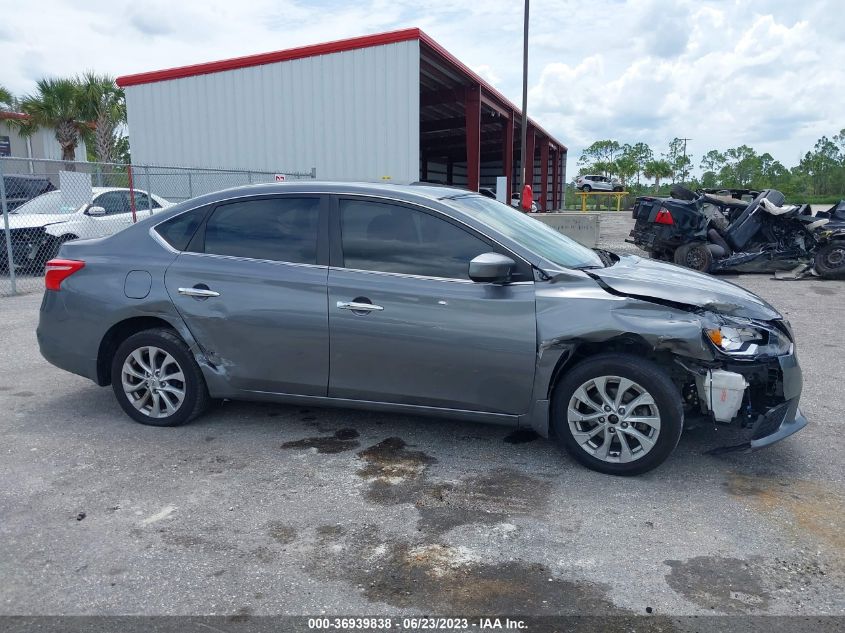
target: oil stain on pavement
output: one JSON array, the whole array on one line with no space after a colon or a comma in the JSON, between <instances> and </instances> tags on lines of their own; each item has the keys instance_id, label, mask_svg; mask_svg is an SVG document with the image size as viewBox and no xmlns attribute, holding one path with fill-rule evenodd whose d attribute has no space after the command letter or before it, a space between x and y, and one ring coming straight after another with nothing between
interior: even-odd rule
<instances>
[{"instance_id":1,"label":"oil stain on pavement","mask_svg":"<svg viewBox=\"0 0 845 633\"><path fill-rule=\"evenodd\" d=\"M666 576L667 584L677 593L701 607L722 613L735 614L763 611L768 607L770 596L763 586L760 573L755 563L739 559L714 556L699 556L685 561L671 560L663 561L672 569Z\"/></svg>"},{"instance_id":2,"label":"oil stain on pavement","mask_svg":"<svg viewBox=\"0 0 845 633\"><path fill-rule=\"evenodd\" d=\"M521 561L487 562L467 548L438 544L389 543L381 536L377 526L367 524L341 534L318 533L312 572L319 577L346 581L359 588L368 600L375 603L386 603L398 608L429 609L436 605L438 609L469 615L496 613L530 613L534 615L547 615L567 613L623 614L608 598L608 586L586 582L574 582L555 577L545 565Z\"/></svg>"},{"instance_id":3,"label":"oil stain on pavement","mask_svg":"<svg viewBox=\"0 0 845 633\"><path fill-rule=\"evenodd\" d=\"M534 478L518 472L506 469L499 469L485 474L463 478L456 483L430 485L415 503L420 512L420 527L427 532L444 533L457 526L472 523L495 524L516 516L527 516L545 510L552 483Z\"/></svg>"},{"instance_id":4,"label":"oil stain on pavement","mask_svg":"<svg viewBox=\"0 0 845 633\"><path fill-rule=\"evenodd\" d=\"M308 449L312 448L316 449L318 453L329 454L334 454L354 449L358 447L359 443L356 438L360 435L355 429L340 429L331 435L310 437L283 443L281 447L287 449Z\"/></svg>"}]
</instances>

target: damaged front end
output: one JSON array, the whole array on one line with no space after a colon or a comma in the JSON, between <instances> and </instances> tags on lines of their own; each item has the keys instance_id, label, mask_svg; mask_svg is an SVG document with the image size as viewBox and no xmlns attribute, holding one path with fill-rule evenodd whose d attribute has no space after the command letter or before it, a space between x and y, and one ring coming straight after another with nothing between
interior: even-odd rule
<instances>
[{"instance_id":1,"label":"damaged front end","mask_svg":"<svg viewBox=\"0 0 845 633\"><path fill-rule=\"evenodd\" d=\"M783 439L807 425L807 421L797 408L803 382L790 327L775 308L743 288L693 271L637 257L617 257L610 267L584 271L594 284L583 283L572 273L559 273L536 289L539 344L535 392L546 396L536 399L531 423L540 434L548 434L543 413L548 410L553 384L571 367L593 354L615 351L648 359L662 368L676 386L684 409L685 427L705 425L728 425L745 432L747 441L718 450L754 450Z\"/></svg>"},{"instance_id":2,"label":"damaged front end","mask_svg":"<svg viewBox=\"0 0 845 633\"><path fill-rule=\"evenodd\" d=\"M798 408L802 385L802 374L796 358L791 330L783 320L761 321L726 316L722 314L705 313L702 317L704 335L714 349L714 360L705 362L691 359L678 359L678 363L687 371L691 381L684 386L684 398L691 424L704 419L716 424L727 424L748 430L748 440L740 444L721 448L714 452L762 448L795 433L808 423Z\"/></svg>"}]
</instances>

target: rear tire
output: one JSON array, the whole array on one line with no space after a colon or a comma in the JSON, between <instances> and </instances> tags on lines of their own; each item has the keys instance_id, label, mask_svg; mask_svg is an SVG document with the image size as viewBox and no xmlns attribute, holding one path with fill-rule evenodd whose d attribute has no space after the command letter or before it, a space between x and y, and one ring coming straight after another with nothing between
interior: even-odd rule
<instances>
[{"instance_id":1,"label":"rear tire","mask_svg":"<svg viewBox=\"0 0 845 633\"><path fill-rule=\"evenodd\" d=\"M129 337L119 346L112 360L111 379L113 390L119 404L130 417L139 423L156 426L177 426L188 422L203 412L209 405L210 399L203 376L188 347L174 331L164 328L157 328L140 332Z\"/></svg>"},{"instance_id":2,"label":"rear tire","mask_svg":"<svg viewBox=\"0 0 845 633\"><path fill-rule=\"evenodd\" d=\"M713 263L713 255L707 247L707 244L700 242L693 242L679 247L675 250L673 258L676 264L701 272L706 273L710 271Z\"/></svg>"},{"instance_id":3,"label":"rear tire","mask_svg":"<svg viewBox=\"0 0 845 633\"><path fill-rule=\"evenodd\" d=\"M837 240L829 243L820 248L815 254L814 263L815 268L821 277L829 279L845 279L845 241L841 240Z\"/></svg>"},{"instance_id":4,"label":"rear tire","mask_svg":"<svg viewBox=\"0 0 845 633\"><path fill-rule=\"evenodd\" d=\"M607 474L626 476L636 475L649 471L665 461L677 445L683 429L683 408L680 393L666 373L653 362L627 354L608 353L591 357L577 364L563 375L553 390L550 423L557 441L576 461L593 470Z\"/></svg>"}]
</instances>

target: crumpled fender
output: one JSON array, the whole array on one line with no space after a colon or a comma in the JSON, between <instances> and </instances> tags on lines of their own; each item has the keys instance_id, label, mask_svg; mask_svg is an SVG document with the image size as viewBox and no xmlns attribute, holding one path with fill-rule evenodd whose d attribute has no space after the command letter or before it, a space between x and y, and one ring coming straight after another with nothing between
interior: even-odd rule
<instances>
[{"instance_id":1,"label":"crumpled fender","mask_svg":"<svg viewBox=\"0 0 845 633\"><path fill-rule=\"evenodd\" d=\"M542 435L548 436L548 402L556 370L572 356L580 345L587 343L601 343L624 339L640 342L658 352L666 352L687 358L711 362L715 358L712 349L702 337L702 327L707 319L706 315L641 299L611 294L591 281L569 278L561 283L537 284L536 301L538 347L533 400L535 405L526 422Z\"/></svg>"}]
</instances>

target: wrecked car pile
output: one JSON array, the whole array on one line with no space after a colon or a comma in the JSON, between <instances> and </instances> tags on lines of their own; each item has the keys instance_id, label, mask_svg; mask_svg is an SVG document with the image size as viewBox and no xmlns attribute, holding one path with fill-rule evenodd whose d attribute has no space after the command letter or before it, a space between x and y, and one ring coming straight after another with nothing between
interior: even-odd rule
<instances>
[{"instance_id":1,"label":"wrecked car pile","mask_svg":"<svg viewBox=\"0 0 845 633\"><path fill-rule=\"evenodd\" d=\"M763 272L794 271L793 277L813 273L825 278L845 279L845 200L826 211L813 213L808 205L784 205L785 199L781 192L771 189L760 192L750 201L735 197L703 191L696 193L676 185L672 188L670 199L647 196L637 198L632 213L636 223L627 241L648 252L651 257L670 261L703 272Z\"/></svg>"}]
</instances>

